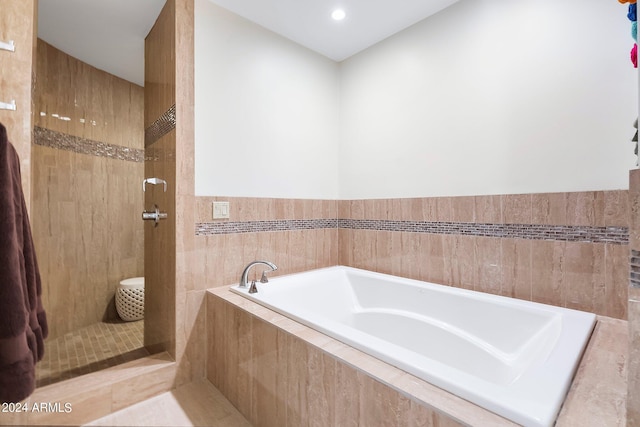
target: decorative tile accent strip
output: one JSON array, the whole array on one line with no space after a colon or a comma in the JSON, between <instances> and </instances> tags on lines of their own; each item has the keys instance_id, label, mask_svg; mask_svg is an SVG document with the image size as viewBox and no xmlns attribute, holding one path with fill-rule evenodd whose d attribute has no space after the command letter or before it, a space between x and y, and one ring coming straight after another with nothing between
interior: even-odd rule
<instances>
[{"instance_id":1,"label":"decorative tile accent strip","mask_svg":"<svg viewBox=\"0 0 640 427\"><path fill-rule=\"evenodd\" d=\"M603 227L585 226L518 224L496 224L453 222L398 221L386 220L370 220L338 219L338 227L348 229L362 229L382 231L396 231L439 234L449 234L509 238L544 240L621 244L628 244L628 227Z\"/></svg>"},{"instance_id":2,"label":"decorative tile accent strip","mask_svg":"<svg viewBox=\"0 0 640 427\"><path fill-rule=\"evenodd\" d=\"M229 222L196 223L196 235L208 235L227 234L246 233L263 232L280 231L303 230L331 228L337 228L338 224L338 219L312 219L308 220L281 220L259 221Z\"/></svg>"},{"instance_id":3,"label":"decorative tile accent strip","mask_svg":"<svg viewBox=\"0 0 640 427\"><path fill-rule=\"evenodd\" d=\"M630 286L636 288L640 288L640 251L635 250L631 249L630 268Z\"/></svg>"},{"instance_id":4,"label":"decorative tile accent strip","mask_svg":"<svg viewBox=\"0 0 640 427\"><path fill-rule=\"evenodd\" d=\"M70 151L77 153L136 162L144 162L144 150L140 149L125 147L87 139L70 135L52 130L35 126L34 129L34 143L41 146Z\"/></svg>"},{"instance_id":5,"label":"decorative tile accent strip","mask_svg":"<svg viewBox=\"0 0 640 427\"><path fill-rule=\"evenodd\" d=\"M176 127L176 105L174 104L153 123L145 131L145 147L153 144Z\"/></svg>"},{"instance_id":6,"label":"decorative tile accent strip","mask_svg":"<svg viewBox=\"0 0 640 427\"><path fill-rule=\"evenodd\" d=\"M375 220L335 219L317 219L313 220L286 220L202 223L196 224L196 235L207 235L311 229L326 228L341 228L345 229L424 233L437 234L461 235L560 241L623 244L628 244L629 234L627 227L600 227L586 226L511 224L496 224L445 222L407 221ZM640 281L640 271L638 276Z\"/></svg>"}]
</instances>

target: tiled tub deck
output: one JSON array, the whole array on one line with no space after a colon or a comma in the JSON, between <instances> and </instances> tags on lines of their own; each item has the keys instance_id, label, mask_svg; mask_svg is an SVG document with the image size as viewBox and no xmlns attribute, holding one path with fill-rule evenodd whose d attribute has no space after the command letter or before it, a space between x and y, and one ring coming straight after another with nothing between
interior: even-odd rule
<instances>
[{"instance_id":1,"label":"tiled tub deck","mask_svg":"<svg viewBox=\"0 0 640 427\"><path fill-rule=\"evenodd\" d=\"M515 426L511 422L327 336L230 292L228 286L209 290L207 294L207 377L239 410L254 426L298 426L310 424L319 425L417 426L422 425L453 426ZM627 321L600 317L556 424L560 427L575 426L624 426L627 359Z\"/></svg>"}]
</instances>

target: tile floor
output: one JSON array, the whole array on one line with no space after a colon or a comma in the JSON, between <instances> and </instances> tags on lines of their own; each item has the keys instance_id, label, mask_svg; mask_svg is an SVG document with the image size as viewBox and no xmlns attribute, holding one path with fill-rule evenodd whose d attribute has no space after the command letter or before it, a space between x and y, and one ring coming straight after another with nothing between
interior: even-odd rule
<instances>
[{"instance_id":1,"label":"tile floor","mask_svg":"<svg viewBox=\"0 0 640 427\"><path fill-rule=\"evenodd\" d=\"M98 323L64 335L55 339L45 339L45 354L42 360L37 364L36 375L37 387L43 386L96 371L149 355L148 351L143 347L144 320L133 322L107 323Z\"/></svg>"},{"instance_id":2,"label":"tile floor","mask_svg":"<svg viewBox=\"0 0 640 427\"><path fill-rule=\"evenodd\" d=\"M190 427L195 426L218 427L251 427L251 425L213 385L205 380L188 384L170 392L164 393L84 425L88 426L181 426Z\"/></svg>"}]
</instances>

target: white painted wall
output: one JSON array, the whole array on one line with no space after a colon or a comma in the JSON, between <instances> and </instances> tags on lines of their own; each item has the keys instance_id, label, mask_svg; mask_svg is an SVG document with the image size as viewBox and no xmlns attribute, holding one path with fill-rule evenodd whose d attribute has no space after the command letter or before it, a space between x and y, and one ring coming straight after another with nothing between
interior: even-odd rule
<instances>
[{"instance_id":1,"label":"white painted wall","mask_svg":"<svg viewBox=\"0 0 640 427\"><path fill-rule=\"evenodd\" d=\"M465 0L339 64L334 63L204 0L196 0L196 194L260 197L317 198L379 198L627 189L629 169L634 167L632 123L637 116L637 78L628 56L633 43L625 6L615 1L551 0Z\"/></svg>"},{"instance_id":2,"label":"white painted wall","mask_svg":"<svg viewBox=\"0 0 640 427\"><path fill-rule=\"evenodd\" d=\"M196 195L334 199L338 198L339 88L338 64L221 8L206 0L195 0L195 159Z\"/></svg>"},{"instance_id":3,"label":"white painted wall","mask_svg":"<svg viewBox=\"0 0 640 427\"><path fill-rule=\"evenodd\" d=\"M463 0L450 8L341 63L342 86L340 164L340 198L363 198L437 196L621 189L628 188L628 170L636 164L631 139L634 132L632 125L637 115L637 88L636 73L629 60L629 52L633 44L625 6L615 1L547 0Z\"/></svg>"}]
</instances>

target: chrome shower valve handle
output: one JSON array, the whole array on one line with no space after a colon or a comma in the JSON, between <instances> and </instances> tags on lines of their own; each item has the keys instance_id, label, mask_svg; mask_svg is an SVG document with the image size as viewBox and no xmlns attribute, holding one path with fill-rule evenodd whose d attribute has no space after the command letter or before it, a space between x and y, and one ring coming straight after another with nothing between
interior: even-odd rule
<instances>
[{"instance_id":1,"label":"chrome shower valve handle","mask_svg":"<svg viewBox=\"0 0 640 427\"><path fill-rule=\"evenodd\" d=\"M168 191L167 190L167 182L164 180L159 178L153 177L151 178L147 178L143 180L142 186L143 192L146 192L146 185L147 183L155 185L162 184L164 188L164 192Z\"/></svg>"}]
</instances>

